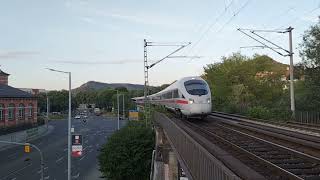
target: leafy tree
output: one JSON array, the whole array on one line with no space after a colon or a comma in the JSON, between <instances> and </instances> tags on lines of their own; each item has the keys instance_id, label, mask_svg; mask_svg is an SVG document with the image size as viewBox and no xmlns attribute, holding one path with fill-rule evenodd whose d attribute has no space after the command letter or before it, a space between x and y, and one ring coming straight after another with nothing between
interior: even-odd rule
<instances>
[{"instance_id":1,"label":"leafy tree","mask_svg":"<svg viewBox=\"0 0 320 180\"><path fill-rule=\"evenodd\" d=\"M287 66L277 62L265 55L254 55L252 58L244 56L238 53L235 53L228 57L222 57L222 62L207 65L204 69L204 73L203 77L207 80L211 89L213 100L213 109L234 113L249 113L250 108L253 108L250 114L260 116L264 113L270 113L277 109L281 108L288 109L289 105L288 106L287 96L288 92L284 89L286 82L282 81L282 77L285 75ZM262 111L260 113L256 111Z\"/></svg>"},{"instance_id":2,"label":"leafy tree","mask_svg":"<svg viewBox=\"0 0 320 180\"><path fill-rule=\"evenodd\" d=\"M303 99L297 99L297 107L300 109L306 109L307 105L309 110L319 111L320 103L320 20L318 23L310 27L310 29L306 31L303 37L303 41L300 45L301 49L300 51L300 55L303 61L305 77L304 88L305 86L304 92L299 89L303 94ZM297 95L298 97L301 96Z\"/></svg>"},{"instance_id":3,"label":"leafy tree","mask_svg":"<svg viewBox=\"0 0 320 180\"><path fill-rule=\"evenodd\" d=\"M114 133L111 137L109 137L107 142L102 148L99 157L98 156L99 162L100 170L107 179L118 180L123 180L127 179L136 180L145 180L149 179L151 159L152 159L152 153L154 146L154 133L152 129L146 127L140 122L130 122L127 126Z\"/></svg>"}]
</instances>

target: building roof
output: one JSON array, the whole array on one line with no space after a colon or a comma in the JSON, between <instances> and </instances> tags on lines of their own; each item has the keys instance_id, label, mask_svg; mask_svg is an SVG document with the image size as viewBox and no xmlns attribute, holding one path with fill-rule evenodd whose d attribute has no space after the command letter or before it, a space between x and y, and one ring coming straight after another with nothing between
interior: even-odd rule
<instances>
[{"instance_id":1,"label":"building roof","mask_svg":"<svg viewBox=\"0 0 320 180\"><path fill-rule=\"evenodd\" d=\"M3 72L0 68L0 75L2 75L9 76L10 74Z\"/></svg>"},{"instance_id":2,"label":"building roof","mask_svg":"<svg viewBox=\"0 0 320 180\"><path fill-rule=\"evenodd\" d=\"M4 84L0 84L0 98L30 98L35 97L32 94L25 92L21 90Z\"/></svg>"}]
</instances>

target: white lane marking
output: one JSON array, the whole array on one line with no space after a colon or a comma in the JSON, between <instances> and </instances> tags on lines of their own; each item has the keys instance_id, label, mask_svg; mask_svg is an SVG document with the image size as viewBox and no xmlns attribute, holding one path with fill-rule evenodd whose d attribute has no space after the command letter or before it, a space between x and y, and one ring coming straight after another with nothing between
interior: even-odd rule
<instances>
[{"instance_id":1,"label":"white lane marking","mask_svg":"<svg viewBox=\"0 0 320 180\"><path fill-rule=\"evenodd\" d=\"M28 167L32 166L32 163L31 163L26 166L22 168L11 172L7 175L6 176L1 178L1 179L5 179L11 175L17 174L19 172L27 168Z\"/></svg>"},{"instance_id":2,"label":"white lane marking","mask_svg":"<svg viewBox=\"0 0 320 180\"><path fill-rule=\"evenodd\" d=\"M63 160L64 158L65 157L60 157L62 158L57 159L56 162L57 163Z\"/></svg>"},{"instance_id":3,"label":"white lane marking","mask_svg":"<svg viewBox=\"0 0 320 180\"><path fill-rule=\"evenodd\" d=\"M62 151L67 151L69 149L67 148L66 148Z\"/></svg>"},{"instance_id":4,"label":"white lane marking","mask_svg":"<svg viewBox=\"0 0 320 180\"><path fill-rule=\"evenodd\" d=\"M93 146L87 146L83 149L84 152L87 148L91 148Z\"/></svg>"},{"instance_id":5,"label":"white lane marking","mask_svg":"<svg viewBox=\"0 0 320 180\"><path fill-rule=\"evenodd\" d=\"M85 143L88 143L88 140L86 140Z\"/></svg>"},{"instance_id":6,"label":"white lane marking","mask_svg":"<svg viewBox=\"0 0 320 180\"><path fill-rule=\"evenodd\" d=\"M72 176L72 179L77 179L80 175L80 173L79 173L74 176Z\"/></svg>"},{"instance_id":7,"label":"white lane marking","mask_svg":"<svg viewBox=\"0 0 320 180\"><path fill-rule=\"evenodd\" d=\"M45 179L49 179L51 177L49 176L45 177L43 178Z\"/></svg>"},{"instance_id":8,"label":"white lane marking","mask_svg":"<svg viewBox=\"0 0 320 180\"><path fill-rule=\"evenodd\" d=\"M80 159L80 161L85 158L85 155L83 155Z\"/></svg>"},{"instance_id":9,"label":"white lane marking","mask_svg":"<svg viewBox=\"0 0 320 180\"><path fill-rule=\"evenodd\" d=\"M8 155L8 157L9 159L14 156L18 154L18 152L15 152L15 153Z\"/></svg>"},{"instance_id":10,"label":"white lane marking","mask_svg":"<svg viewBox=\"0 0 320 180\"><path fill-rule=\"evenodd\" d=\"M90 149L89 153L91 153L93 150L94 149Z\"/></svg>"},{"instance_id":11,"label":"white lane marking","mask_svg":"<svg viewBox=\"0 0 320 180\"><path fill-rule=\"evenodd\" d=\"M16 180L16 178L12 178L11 180Z\"/></svg>"}]
</instances>

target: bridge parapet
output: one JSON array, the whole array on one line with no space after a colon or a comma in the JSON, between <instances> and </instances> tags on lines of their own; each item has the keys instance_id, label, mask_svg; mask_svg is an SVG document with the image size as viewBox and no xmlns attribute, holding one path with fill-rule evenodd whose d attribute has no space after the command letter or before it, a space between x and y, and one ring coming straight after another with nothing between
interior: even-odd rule
<instances>
[{"instance_id":1,"label":"bridge parapet","mask_svg":"<svg viewBox=\"0 0 320 180\"><path fill-rule=\"evenodd\" d=\"M164 130L164 133L176 155L179 162L183 169L186 173L187 177L191 180L213 180L211 179L220 180L239 180L240 178L229 169L220 161L210 153L202 146L197 142L188 134L165 115L157 112L154 112L154 118L155 122Z\"/></svg>"}]
</instances>

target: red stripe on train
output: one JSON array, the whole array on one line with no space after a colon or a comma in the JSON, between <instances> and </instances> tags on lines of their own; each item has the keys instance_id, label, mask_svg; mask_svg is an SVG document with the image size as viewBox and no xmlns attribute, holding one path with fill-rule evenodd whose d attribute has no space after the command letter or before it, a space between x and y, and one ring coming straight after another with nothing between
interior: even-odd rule
<instances>
[{"instance_id":1,"label":"red stripe on train","mask_svg":"<svg viewBox=\"0 0 320 180\"><path fill-rule=\"evenodd\" d=\"M176 103L181 104L188 104L188 101L184 100L176 100Z\"/></svg>"}]
</instances>

